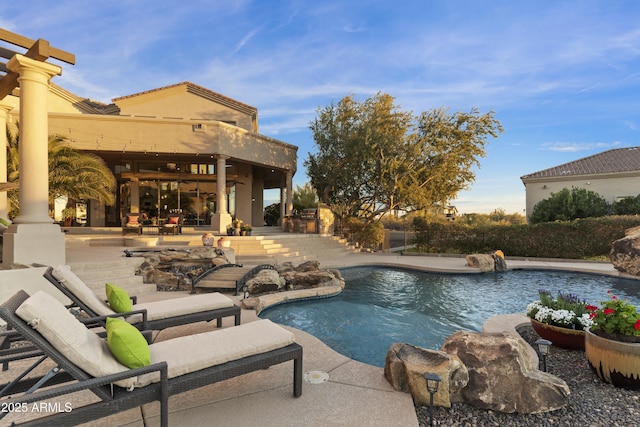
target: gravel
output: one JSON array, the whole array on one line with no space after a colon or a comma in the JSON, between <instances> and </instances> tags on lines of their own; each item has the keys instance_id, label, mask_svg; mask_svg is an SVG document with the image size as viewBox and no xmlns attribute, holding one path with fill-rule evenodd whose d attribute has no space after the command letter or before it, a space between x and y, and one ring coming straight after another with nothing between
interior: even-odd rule
<instances>
[{"instance_id":1,"label":"gravel","mask_svg":"<svg viewBox=\"0 0 640 427\"><path fill-rule=\"evenodd\" d=\"M571 391L568 405L556 411L537 414L508 414L479 408L463 403L453 404L451 408L434 407L433 424L437 426L460 427L487 426L516 426L520 427L561 426L575 426L594 427L598 426L621 427L640 425L640 392L621 389L605 383L600 380L589 366L583 351L562 349L553 346L547 362L548 372L566 381ZM421 405L416 407L419 425L423 427L429 426L429 408ZM540 338L530 326L519 331L523 338L531 344Z\"/></svg>"}]
</instances>

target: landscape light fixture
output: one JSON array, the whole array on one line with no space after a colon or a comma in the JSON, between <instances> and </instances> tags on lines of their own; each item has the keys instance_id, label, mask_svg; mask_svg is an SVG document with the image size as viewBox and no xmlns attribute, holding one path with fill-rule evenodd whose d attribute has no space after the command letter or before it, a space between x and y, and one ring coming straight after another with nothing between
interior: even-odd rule
<instances>
[{"instance_id":1,"label":"landscape light fixture","mask_svg":"<svg viewBox=\"0 0 640 427\"><path fill-rule=\"evenodd\" d=\"M430 395L430 426L433 426L434 395L438 389L439 383L441 379L439 375L435 373L428 372L423 375L426 381L426 386L428 391Z\"/></svg>"},{"instance_id":2,"label":"landscape light fixture","mask_svg":"<svg viewBox=\"0 0 640 427\"><path fill-rule=\"evenodd\" d=\"M542 357L543 367L543 371L547 373L547 357L549 353L552 342L548 340L544 339L540 339L535 342L535 343L538 347L540 353Z\"/></svg>"}]
</instances>

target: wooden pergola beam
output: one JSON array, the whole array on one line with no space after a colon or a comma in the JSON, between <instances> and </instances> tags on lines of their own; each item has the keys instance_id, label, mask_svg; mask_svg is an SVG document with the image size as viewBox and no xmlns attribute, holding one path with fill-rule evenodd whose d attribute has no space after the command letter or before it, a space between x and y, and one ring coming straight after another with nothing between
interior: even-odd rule
<instances>
[{"instance_id":1,"label":"wooden pergola beam","mask_svg":"<svg viewBox=\"0 0 640 427\"><path fill-rule=\"evenodd\" d=\"M75 55L59 49L50 46L49 42L43 39L33 40L0 28L0 40L28 49L24 56L39 61L43 62L50 58L54 58L70 64L75 64ZM14 90L18 85L18 74L14 72L7 70L5 64L4 70L0 70L6 72L6 75L0 79L0 100L4 98ZM0 56L10 59L17 53L5 48L0 48Z\"/></svg>"},{"instance_id":2,"label":"wooden pergola beam","mask_svg":"<svg viewBox=\"0 0 640 427\"><path fill-rule=\"evenodd\" d=\"M8 31L0 28L0 40L31 50L37 42L41 41L46 43L46 51L40 52L45 54L47 58L51 57L72 65L75 64L75 55L65 51L49 46L49 43L45 40L40 39L36 41L28 38ZM37 58L29 57L35 59Z\"/></svg>"}]
</instances>

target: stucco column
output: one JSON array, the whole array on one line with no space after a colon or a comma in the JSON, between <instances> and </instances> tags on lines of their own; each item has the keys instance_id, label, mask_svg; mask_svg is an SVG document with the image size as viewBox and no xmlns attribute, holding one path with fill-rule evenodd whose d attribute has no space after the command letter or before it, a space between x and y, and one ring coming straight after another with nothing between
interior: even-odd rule
<instances>
[{"instance_id":1,"label":"stucco column","mask_svg":"<svg viewBox=\"0 0 640 427\"><path fill-rule=\"evenodd\" d=\"M8 143L7 138L7 126L8 112L12 110L14 107L5 102L0 101L0 182L7 182L7 147ZM8 220L8 215L7 192L0 192L0 217Z\"/></svg>"},{"instance_id":2,"label":"stucco column","mask_svg":"<svg viewBox=\"0 0 640 427\"><path fill-rule=\"evenodd\" d=\"M216 178L217 202L216 213L228 213L227 209L226 188L226 162L227 156L218 155L216 161Z\"/></svg>"},{"instance_id":3,"label":"stucco column","mask_svg":"<svg viewBox=\"0 0 640 427\"><path fill-rule=\"evenodd\" d=\"M231 224L232 220L231 216L228 212L227 208L226 187L226 160L230 157L221 155L216 155L216 188L217 196L216 211L211 218L211 229L217 233L223 234L226 233L227 227Z\"/></svg>"},{"instance_id":4,"label":"stucco column","mask_svg":"<svg viewBox=\"0 0 640 427\"><path fill-rule=\"evenodd\" d=\"M18 54L13 56L7 64L8 69L19 74L18 80L20 87L20 127L19 131L20 187L20 214L4 234L3 263L6 266L16 263L26 264L37 263L52 265L65 263L65 245L64 236L59 227L48 214L48 89L50 78L61 73L60 67L28 58Z\"/></svg>"},{"instance_id":5,"label":"stucco column","mask_svg":"<svg viewBox=\"0 0 640 427\"><path fill-rule=\"evenodd\" d=\"M281 220L285 217L286 213L286 192L284 187L280 187L280 220Z\"/></svg>"},{"instance_id":6,"label":"stucco column","mask_svg":"<svg viewBox=\"0 0 640 427\"><path fill-rule=\"evenodd\" d=\"M293 200L292 179L293 175L291 171L286 171L286 206L285 215L288 216L292 214L293 208Z\"/></svg>"}]
</instances>

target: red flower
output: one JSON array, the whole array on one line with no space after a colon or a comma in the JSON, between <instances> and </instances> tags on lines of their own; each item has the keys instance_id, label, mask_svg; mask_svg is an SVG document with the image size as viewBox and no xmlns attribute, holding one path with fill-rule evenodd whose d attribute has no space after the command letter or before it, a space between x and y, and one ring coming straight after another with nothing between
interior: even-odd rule
<instances>
[{"instance_id":1,"label":"red flower","mask_svg":"<svg viewBox=\"0 0 640 427\"><path fill-rule=\"evenodd\" d=\"M596 318L597 317L597 313L593 312L589 313L589 318L592 319Z\"/></svg>"},{"instance_id":2,"label":"red flower","mask_svg":"<svg viewBox=\"0 0 640 427\"><path fill-rule=\"evenodd\" d=\"M615 314L615 310L614 310L610 308L605 308L603 311L604 314L607 315L611 314Z\"/></svg>"},{"instance_id":3,"label":"red flower","mask_svg":"<svg viewBox=\"0 0 640 427\"><path fill-rule=\"evenodd\" d=\"M640 318L634 325L634 327L636 330L640 330Z\"/></svg>"},{"instance_id":4,"label":"red flower","mask_svg":"<svg viewBox=\"0 0 640 427\"><path fill-rule=\"evenodd\" d=\"M617 296L613 295L610 297L615 300L616 298L617 300Z\"/></svg>"},{"instance_id":5,"label":"red flower","mask_svg":"<svg viewBox=\"0 0 640 427\"><path fill-rule=\"evenodd\" d=\"M598 310L598 307L596 306L591 305L587 305L586 304L585 309L590 312L594 312Z\"/></svg>"}]
</instances>

